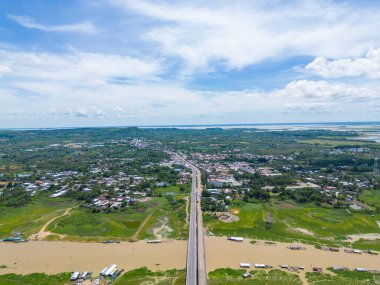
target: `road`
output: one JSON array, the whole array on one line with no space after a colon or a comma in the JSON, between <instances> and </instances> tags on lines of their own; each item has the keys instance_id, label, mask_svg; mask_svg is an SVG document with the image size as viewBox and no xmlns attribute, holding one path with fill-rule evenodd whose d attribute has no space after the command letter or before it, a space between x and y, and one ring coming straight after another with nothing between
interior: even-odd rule
<instances>
[{"instance_id":1,"label":"road","mask_svg":"<svg viewBox=\"0 0 380 285\"><path fill-rule=\"evenodd\" d=\"M196 175L196 169L193 168L192 181L191 201L190 212L189 236L188 242L187 259L186 285L194 285L198 284L197 279L198 252L197 251L197 210L196 208L197 204L196 202L197 198Z\"/></svg>"},{"instance_id":2,"label":"road","mask_svg":"<svg viewBox=\"0 0 380 285\"><path fill-rule=\"evenodd\" d=\"M186 265L187 269L186 276L186 285L207 285L207 275L205 258L204 235L203 223L201 205L202 186L201 183L201 172L196 166L178 154L173 152L167 151L167 153L177 156L186 166L192 169L192 188L190 198L190 214L189 233L187 253L187 260Z\"/></svg>"},{"instance_id":3,"label":"road","mask_svg":"<svg viewBox=\"0 0 380 285\"><path fill-rule=\"evenodd\" d=\"M197 204L197 227L198 255L198 285L206 285L207 283L207 276L205 256L204 237L203 220L202 216L201 203L202 192L201 177L201 173L198 168L197 170L196 168L197 186L197 195L198 199Z\"/></svg>"}]
</instances>

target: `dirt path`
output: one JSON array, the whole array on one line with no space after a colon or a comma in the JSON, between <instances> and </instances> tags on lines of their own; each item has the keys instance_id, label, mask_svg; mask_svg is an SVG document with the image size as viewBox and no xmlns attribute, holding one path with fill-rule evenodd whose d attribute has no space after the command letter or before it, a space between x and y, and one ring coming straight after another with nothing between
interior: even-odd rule
<instances>
[{"instance_id":1,"label":"dirt path","mask_svg":"<svg viewBox=\"0 0 380 285\"><path fill-rule=\"evenodd\" d=\"M153 229L153 233L156 238L160 240L165 239L167 239L168 235L173 231L168 225L169 219L166 217L165 217L160 221L162 222L160 226Z\"/></svg>"},{"instance_id":2,"label":"dirt path","mask_svg":"<svg viewBox=\"0 0 380 285\"><path fill-rule=\"evenodd\" d=\"M190 196L188 196L185 198L186 202L186 223L189 224L189 200Z\"/></svg>"},{"instance_id":3,"label":"dirt path","mask_svg":"<svg viewBox=\"0 0 380 285\"><path fill-rule=\"evenodd\" d=\"M153 210L153 212L149 214L149 215L140 226L136 232L131 238L130 240L132 241L136 241L138 238L138 236L146 224L147 224L151 217L155 212Z\"/></svg>"},{"instance_id":4,"label":"dirt path","mask_svg":"<svg viewBox=\"0 0 380 285\"><path fill-rule=\"evenodd\" d=\"M37 234L33 234L28 238L35 240L41 240L52 234L59 236L61 239L65 237L67 235L62 235L54 233L51 232L46 230L49 225L54 221L59 218L63 217L67 215L70 215L71 210L80 206L75 206L73 207L67 208L63 214L55 217L49 220L40 230Z\"/></svg>"}]
</instances>

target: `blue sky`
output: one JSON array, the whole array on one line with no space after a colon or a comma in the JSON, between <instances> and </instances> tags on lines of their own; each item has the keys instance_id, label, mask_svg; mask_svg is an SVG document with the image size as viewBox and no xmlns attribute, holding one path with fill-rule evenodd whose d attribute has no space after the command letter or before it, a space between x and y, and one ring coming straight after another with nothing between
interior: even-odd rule
<instances>
[{"instance_id":1,"label":"blue sky","mask_svg":"<svg viewBox=\"0 0 380 285\"><path fill-rule=\"evenodd\" d=\"M231 123L317 122L338 121L380 121L380 4L372 1L328 1L318 0L296 1L264 0L210 1L96 0L92 1L72 0L21 0L7 1L0 1L0 127L49 127L82 126Z\"/></svg>"}]
</instances>

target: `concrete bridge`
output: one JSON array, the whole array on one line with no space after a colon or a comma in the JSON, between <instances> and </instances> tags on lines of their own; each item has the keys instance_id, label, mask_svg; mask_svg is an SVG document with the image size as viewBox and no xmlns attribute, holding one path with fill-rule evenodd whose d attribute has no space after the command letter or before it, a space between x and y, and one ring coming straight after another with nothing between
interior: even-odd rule
<instances>
[{"instance_id":1,"label":"concrete bridge","mask_svg":"<svg viewBox=\"0 0 380 285\"><path fill-rule=\"evenodd\" d=\"M202 191L201 180L201 174L198 168L192 165L192 183L191 200L190 213L189 234L187 254L187 264L186 285L207 285L207 275L205 259L204 236L203 223L201 205L201 195Z\"/></svg>"}]
</instances>

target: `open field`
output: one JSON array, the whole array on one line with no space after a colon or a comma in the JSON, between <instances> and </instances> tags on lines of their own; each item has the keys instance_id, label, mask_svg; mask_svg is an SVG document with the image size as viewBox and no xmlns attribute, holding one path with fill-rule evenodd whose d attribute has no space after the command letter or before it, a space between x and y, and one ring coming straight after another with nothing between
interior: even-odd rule
<instances>
[{"instance_id":1,"label":"open field","mask_svg":"<svg viewBox=\"0 0 380 285\"><path fill-rule=\"evenodd\" d=\"M366 250L367 249L371 249L376 251L380 251L380 239L371 240L367 240L361 239L360 240L353 243L352 246L354 248Z\"/></svg>"},{"instance_id":2,"label":"open field","mask_svg":"<svg viewBox=\"0 0 380 285\"><path fill-rule=\"evenodd\" d=\"M172 193L178 195L184 195L190 193L191 189L191 184L187 184L185 185L184 186L184 191L181 191L179 186L175 186L161 187L154 190L154 193L157 194L163 194Z\"/></svg>"},{"instance_id":3,"label":"open field","mask_svg":"<svg viewBox=\"0 0 380 285\"><path fill-rule=\"evenodd\" d=\"M278 270L260 271L257 270L249 271L239 269L219 268L209 272L208 284L213 285L248 285L252 284L259 285L302 285L301 279L295 274ZM145 267L132 270L126 272L112 284L118 285L143 285L147 284L154 285L185 285L185 270L180 270L174 269L162 271L152 271ZM306 273L307 280L310 285L371 285L380 284L380 275L366 272L344 271L334 271L322 274ZM10 274L0 275L0 285L58 285L73 284L68 281L71 273L61 273L54 275L49 275L42 273L32 273L34 274L22 275ZM252 277L247 279L242 279L242 274L246 272L252 273Z\"/></svg>"},{"instance_id":4,"label":"open field","mask_svg":"<svg viewBox=\"0 0 380 285\"><path fill-rule=\"evenodd\" d=\"M300 241L313 244L323 244L348 245L343 241L348 234L380 233L380 229L376 221L380 221L380 213L374 216L364 213L351 213L343 209L326 208L318 207L312 204L304 205L300 205L293 202L282 202L279 201L268 204L253 204L241 203L237 206L231 207L230 211L239 217L239 221L231 223L224 223L208 215L205 215L204 221L209 230L214 234L228 236L240 236L260 239L286 241ZM268 212L272 217L272 224L268 230L265 220Z\"/></svg>"},{"instance_id":5,"label":"open field","mask_svg":"<svg viewBox=\"0 0 380 285\"><path fill-rule=\"evenodd\" d=\"M299 285L303 284L300 278L295 274L282 271L276 269L267 271L264 270L260 271L256 270L248 271L240 269L223 268L219 268L209 272L208 284L213 285L248 285L252 284L259 285ZM161 271L152 271L145 267L132 270L126 272L112 284L118 285L143 285L147 284L154 285L185 285L185 270L172 269ZM307 280L310 285L371 285L380 284L380 275L366 272L344 271L336 271L330 270L333 272L325 272L324 274L306 273ZM42 273L34 273L32 274L24 275L8 274L0 275L0 285L60 285L73 284L69 280L70 273L61 273L54 275L49 275ZM242 279L242 274L246 272L252 273L252 277L247 279Z\"/></svg>"},{"instance_id":6,"label":"open field","mask_svg":"<svg viewBox=\"0 0 380 285\"><path fill-rule=\"evenodd\" d=\"M20 208L13 208L0 206L0 237L5 237L17 232L24 232L24 236L28 236L32 233L36 233L47 222L51 219L63 213L65 209L76 205L76 203L63 198L55 198L55 199L40 195L39 198L35 197L32 203Z\"/></svg>"},{"instance_id":7,"label":"open field","mask_svg":"<svg viewBox=\"0 0 380 285\"><path fill-rule=\"evenodd\" d=\"M336 146L362 146L367 145L376 146L375 142L366 141L362 140L357 140L339 139L307 139L309 140L304 140L300 141L301 143L310 144L317 144L335 147Z\"/></svg>"},{"instance_id":8,"label":"open field","mask_svg":"<svg viewBox=\"0 0 380 285\"><path fill-rule=\"evenodd\" d=\"M0 285L56 285L60 285L67 284L70 277L70 273L62 273L55 275L47 275L43 273L35 273L27 275L21 275L11 274L0 275ZM1 274L1 270L0 273Z\"/></svg>"},{"instance_id":9,"label":"open field","mask_svg":"<svg viewBox=\"0 0 380 285\"><path fill-rule=\"evenodd\" d=\"M284 272L279 270L261 271L250 271L252 277L248 279L243 279L242 274L246 272L246 270L237 270L225 268L220 268L222 269L217 269L209 273L208 285L237 285L244 284L273 285L301 285L302 283L301 279L297 275Z\"/></svg>"},{"instance_id":10,"label":"open field","mask_svg":"<svg viewBox=\"0 0 380 285\"><path fill-rule=\"evenodd\" d=\"M79 208L72 210L70 214L57 219L50 223L47 230L58 235L49 237L49 239L57 239L59 235L64 235L65 240L99 241L103 239L117 238L121 240L154 238L153 229L160 226L161 220L165 217L168 221L168 225L172 230L169 237L182 237L186 236L187 230L185 225L185 205L184 201L174 208L170 204L167 198L152 198L151 200L133 207L127 207L122 211L118 211L107 213L93 213L85 209Z\"/></svg>"},{"instance_id":11,"label":"open field","mask_svg":"<svg viewBox=\"0 0 380 285\"><path fill-rule=\"evenodd\" d=\"M380 209L380 190L364 190L360 195L360 200L364 201L367 205Z\"/></svg>"},{"instance_id":12,"label":"open field","mask_svg":"<svg viewBox=\"0 0 380 285\"><path fill-rule=\"evenodd\" d=\"M330 270L333 272L321 274L307 273L306 274L307 279L310 285L369 285L380 284L380 274L376 274L367 272L347 271L336 271Z\"/></svg>"},{"instance_id":13,"label":"open field","mask_svg":"<svg viewBox=\"0 0 380 285\"><path fill-rule=\"evenodd\" d=\"M157 271L153 272L147 268L144 267L127 272L118 279L114 284L117 285L140 285L144 284L159 285L185 285L186 270L175 270L177 269L162 271Z\"/></svg>"}]
</instances>

